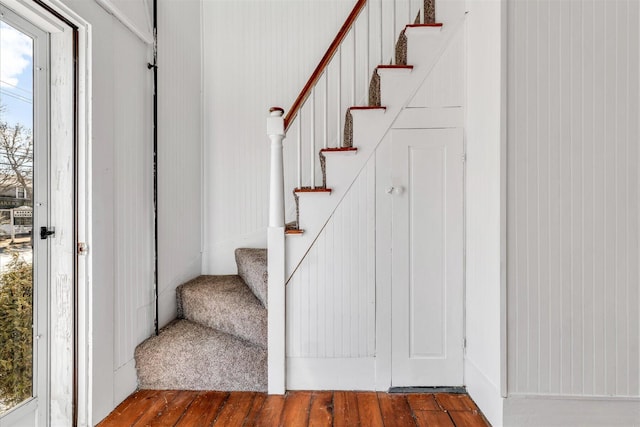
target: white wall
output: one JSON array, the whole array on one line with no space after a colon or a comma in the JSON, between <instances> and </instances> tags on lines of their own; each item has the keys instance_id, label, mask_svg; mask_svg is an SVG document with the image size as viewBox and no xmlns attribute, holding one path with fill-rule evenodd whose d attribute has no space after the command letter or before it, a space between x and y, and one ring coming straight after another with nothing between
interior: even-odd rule
<instances>
[{"instance_id":1,"label":"white wall","mask_svg":"<svg viewBox=\"0 0 640 427\"><path fill-rule=\"evenodd\" d=\"M466 175L466 329L467 347L465 357L465 383L469 392L493 425L502 425L501 371L504 361L501 352L501 314L503 310L501 286L501 224L505 221L501 209L503 177L501 163L502 98L504 94L502 65L505 53L502 48L502 28L504 24L501 10L504 2L500 0L467 1L466 50L466 150L467 154Z\"/></svg>"},{"instance_id":2,"label":"white wall","mask_svg":"<svg viewBox=\"0 0 640 427\"><path fill-rule=\"evenodd\" d=\"M201 86L201 2L197 0L160 0L158 4L158 75L159 79L158 144L158 208L159 312L159 323L161 327L176 317L175 287L201 274L202 221L202 107Z\"/></svg>"},{"instance_id":3,"label":"white wall","mask_svg":"<svg viewBox=\"0 0 640 427\"><path fill-rule=\"evenodd\" d=\"M637 421L640 374L638 303L638 127L639 7L637 2L575 1L509 1L506 9L497 1L468 1L467 50L467 330L466 381L468 390L494 425L603 425L628 425ZM500 301L506 298L499 285L504 278L504 248L497 237L504 234L507 219L508 320L500 322ZM500 147L502 116L508 118L507 146ZM506 199L499 194L506 183L507 218L503 214ZM507 56L508 79L501 69ZM500 112L501 98L505 100L506 115ZM503 360L505 343L508 347L508 361ZM500 403L500 391L509 397ZM503 85L508 84L508 103Z\"/></svg>"},{"instance_id":4,"label":"white wall","mask_svg":"<svg viewBox=\"0 0 640 427\"><path fill-rule=\"evenodd\" d=\"M510 395L528 395L588 397L640 397L640 326L638 307L640 291L638 253L638 144L640 40L640 4L635 1L530 1L509 2L508 241L508 348L509 352L508 377Z\"/></svg>"},{"instance_id":5,"label":"white wall","mask_svg":"<svg viewBox=\"0 0 640 427\"><path fill-rule=\"evenodd\" d=\"M635 1L529 1L509 1L508 150L508 402L505 406L505 422L520 425L541 425L551 418L565 425L591 425L604 416L608 425L629 425L638 421L640 414L640 322L638 312L640 293L639 271L638 176L640 33L640 4Z\"/></svg>"},{"instance_id":6,"label":"white wall","mask_svg":"<svg viewBox=\"0 0 640 427\"><path fill-rule=\"evenodd\" d=\"M132 353L136 345L152 333L154 312L153 295L153 234L151 138L152 132L151 102L152 77L145 64L151 59L151 48L95 2L77 0L66 0L65 4L91 24L91 50L92 132L90 165L92 205L90 253L91 259L90 298L93 310L91 351L92 357L92 422L97 423L137 387Z\"/></svg>"}]
</instances>

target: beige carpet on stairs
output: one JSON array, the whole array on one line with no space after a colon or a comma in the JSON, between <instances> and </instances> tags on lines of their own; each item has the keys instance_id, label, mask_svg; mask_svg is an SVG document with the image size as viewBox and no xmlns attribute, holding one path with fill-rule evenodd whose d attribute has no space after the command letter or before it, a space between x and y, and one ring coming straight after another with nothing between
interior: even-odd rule
<instances>
[{"instance_id":1,"label":"beige carpet on stairs","mask_svg":"<svg viewBox=\"0 0 640 427\"><path fill-rule=\"evenodd\" d=\"M162 329L158 336L151 337L136 348L135 358L140 389L224 390L233 391L267 391L267 311L257 294L266 301L267 291L267 249L238 249L235 254L240 275L214 276L200 276L176 288L179 318Z\"/></svg>"},{"instance_id":2,"label":"beige carpet on stairs","mask_svg":"<svg viewBox=\"0 0 640 427\"><path fill-rule=\"evenodd\" d=\"M236 337L202 325L185 320L177 320L163 328L158 336L149 339L137 347L135 354L140 389L218 390L239 391L267 391L267 350Z\"/></svg>"}]
</instances>

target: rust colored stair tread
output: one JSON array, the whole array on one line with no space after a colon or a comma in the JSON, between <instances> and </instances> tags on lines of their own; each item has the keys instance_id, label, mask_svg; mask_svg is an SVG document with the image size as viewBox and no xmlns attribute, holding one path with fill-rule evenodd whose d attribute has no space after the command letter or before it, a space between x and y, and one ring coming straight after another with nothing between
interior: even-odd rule
<instances>
[{"instance_id":1,"label":"rust colored stair tread","mask_svg":"<svg viewBox=\"0 0 640 427\"><path fill-rule=\"evenodd\" d=\"M412 24L406 25L406 28L411 28L430 27L442 27L443 25L443 23L426 23L424 24Z\"/></svg>"},{"instance_id":2,"label":"rust colored stair tread","mask_svg":"<svg viewBox=\"0 0 640 427\"><path fill-rule=\"evenodd\" d=\"M348 109L350 110L386 110L387 107L383 106L353 106Z\"/></svg>"},{"instance_id":3,"label":"rust colored stair tread","mask_svg":"<svg viewBox=\"0 0 640 427\"><path fill-rule=\"evenodd\" d=\"M412 65L379 65L378 64L377 69L407 69L411 70L415 67Z\"/></svg>"},{"instance_id":4,"label":"rust colored stair tread","mask_svg":"<svg viewBox=\"0 0 640 427\"><path fill-rule=\"evenodd\" d=\"M329 152L354 152L358 150L357 147L333 147L331 148L324 148L320 150L320 151L324 153Z\"/></svg>"},{"instance_id":5,"label":"rust colored stair tread","mask_svg":"<svg viewBox=\"0 0 640 427\"><path fill-rule=\"evenodd\" d=\"M286 235L300 235L304 234L304 230L300 229L289 229L285 230L285 232Z\"/></svg>"},{"instance_id":6,"label":"rust colored stair tread","mask_svg":"<svg viewBox=\"0 0 640 427\"><path fill-rule=\"evenodd\" d=\"M294 189L294 192L299 193L331 193L332 191L330 188L320 187L313 188L309 187L301 187L303 188L298 188Z\"/></svg>"}]
</instances>

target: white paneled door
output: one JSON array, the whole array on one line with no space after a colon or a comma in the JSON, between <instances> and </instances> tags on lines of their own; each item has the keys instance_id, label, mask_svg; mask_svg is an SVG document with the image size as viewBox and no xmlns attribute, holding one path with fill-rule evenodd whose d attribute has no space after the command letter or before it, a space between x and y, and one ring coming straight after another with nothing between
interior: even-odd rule
<instances>
[{"instance_id":1,"label":"white paneled door","mask_svg":"<svg viewBox=\"0 0 640 427\"><path fill-rule=\"evenodd\" d=\"M408 129L393 131L392 186L386 191L393 199L392 258L392 386L459 386L463 384L463 140L462 129Z\"/></svg>"}]
</instances>

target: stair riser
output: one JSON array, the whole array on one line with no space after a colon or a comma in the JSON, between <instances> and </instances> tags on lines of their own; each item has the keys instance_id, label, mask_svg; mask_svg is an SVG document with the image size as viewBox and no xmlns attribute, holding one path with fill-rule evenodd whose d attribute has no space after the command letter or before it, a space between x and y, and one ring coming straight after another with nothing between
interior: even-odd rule
<instances>
[{"instance_id":1,"label":"stair riser","mask_svg":"<svg viewBox=\"0 0 640 427\"><path fill-rule=\"evenodd\" d=\"M434 58L440 55L442 44L442 39L450 33L450 28L444 27L430 30L426 32L420 32L420 30L409 30L406 32L407 38L407 62L409 65L420 66L433 64Z\"/></svg>"},{"instance_id":2,"label":"stair riser","mask_svg":"<svg viewBox=\"0 0 640 427\"><path fill-rule=\"evenodd\" d=\"M217 304L216 301L206 300L188 292L182 292L183 318L226 333L239 337L263 348L267 348L267 311L259 304L250 308L222 302Z\"/></svg>"},{"instance_id":3,"label":"stair riser","mask_svg":"<svg viewBox=\"0 0 640 427\"><path fill-rule=\"evenodd\" d=\"M267 289L268 285L267 268L266 250L256 249L237 249L235 253L238 274L246 283L263 305L267 308Z\"/></svg>"},{"instance_id":4,"label":"stair riser","mask_svg":"<svg viewBox=\"0 0 640 427\"><path fill-rule=\"evenodd\" d=\"M362 144L358 146L357 159L353 157L341 156L334 156L328 157L326 161L327 177L327 184L333 188L344 187L346 181L352 177L353 175L358 173L365 163L362 163L360 158L368 158L374 153L374 147L370 144Z\"/></svg>"},{"instance_id":5,"label":"stair riser","mask_svg":"<svg viewBox=\"0 0 640 427\"><path fill-rule=\"evenodd\" d=\"M419 87L434 66L446 46L443 42L451 37L452 32L450 29L439 31L437 35L429 34L408 35L409 51L409 60L413 68L409 73L408 70L377 70L380 76L381 100L383 106L404 107L411 98L415 92L415 88ZM355 134L354 135L354 144L356 143ZM357 125L354 123L354 132Z\"/></svg>"},{"instance_id":6,"label":"stair riser","mask_svg":"<svg viewBox=\"0 0 640 427\"><path fill-rule=\"evenodd\" d=\"M464 112L462 108L436 108L432 109L418 108L410 108L402 111L393 126L397 128L416 128L419 126L426 128L460 128L464 127Z\"/></svg>"},{"instance_id":7,"label":"stair riser","mask_svg":"<svg viewBox=\"0 0 640 427\"><path fill-rule=\"evenodd\" d=\"M146 389L254 391L267 391L267 354L265 350L219 332L181 319L162 330L160 335L150 338L136 348L135 357L140 389Z\"/></svg>"}]
</instances>

